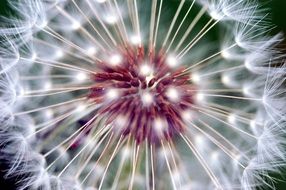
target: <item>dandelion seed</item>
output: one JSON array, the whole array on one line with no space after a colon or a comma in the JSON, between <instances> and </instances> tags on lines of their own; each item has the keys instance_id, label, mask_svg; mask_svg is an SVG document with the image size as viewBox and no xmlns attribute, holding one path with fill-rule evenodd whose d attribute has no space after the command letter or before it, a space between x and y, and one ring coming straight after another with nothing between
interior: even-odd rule
<instances>
[{"instance_id":1,"label":"dandelion seed","mask_svg":"<svg viewBox=\"0 0 286 190\"><path fill-rule=\"evenodd\" d=\"M259 8L256 1L210 0L182 1L145 0L83 0L57 1L25 0L10 3L18 14L17 18L2 19L0 31L1 40L0 55L0 113L0 162L7 166L6 177L15 181L16 189L46 189L51 190L78 189L151 189L253 189L265 186L273 187L272 181L267 172L278 171L285 162L285 115L286 111L285 68L281 60L282 56L276 46L281 40L281 35L267 36L271 29L264 13ZM217 41L212 40L217 30L221 33Z\"/></svg>"}]
</instances>

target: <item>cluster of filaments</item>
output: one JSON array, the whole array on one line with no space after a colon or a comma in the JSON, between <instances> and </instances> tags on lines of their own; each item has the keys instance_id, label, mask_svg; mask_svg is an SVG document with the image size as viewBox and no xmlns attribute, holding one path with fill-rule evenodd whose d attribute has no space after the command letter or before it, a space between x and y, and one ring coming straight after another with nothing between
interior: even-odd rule
<instances>
[{"instance_id":1,"label":"cluster of filaments","mask_svg":"<svg viewBox=\"0 0 286 190\"><path fill-rule=\"evenodd\" d=\"M107 119L105 126L111 124L114 130L123 135L128 136L130 132L139 144L146 139L151 143L158 143L162 140L171 138L176 134L182 132L185 125L183 116L185 112L190 111L193 100L193 96L194 90L191 84L189 75L184 73L182 68L172 68L176 63L176 59L172 57L167 57L162 53L154 56L152 51L146 56L143 48L134 49L130 48L124 49L120 54L112 55L109 60L98 65L98 71L91 77L95 84L90 90L89 98L101 105L98 113Z\"/></svg>"},{"instance_id":2,"label":"cluster of filaments","mask_svg":"<svg viewBox=\"0 0 286 190\"><path fill-rule=\"evenodd\" d=\"M178 6L165 31L161 29L166 23L163 0L143 2L133 1L108 0L86 1L73 0L68 2L60 2L48 6L47 21L43 19L36 23L36 31L32 39L34 48L26 47L18 58L26 66L19 69L21 86L16 91L15 125L21 126L24 121L28 127L24 129L27 142L33 142L34 137L39 138L38 148L47 163L38 173L49 170L51 184L60 184L55 187L80 188L79 186L100 189L204 189L233 189L248 183L242 180L242 175L248 176L248 163L256 163L255 156L259 137L263 132L263 126L268 117L262 108L263 100L261 96L265 87L266 78L263 74L268 54L266 52L277 39L264 38L259 35L263 29L258 27L253 12L255 6L248 7L242 2L200 0L199 12L193 17L189 17L196 3L182 0L176 5ZM231 25L231 30L225 29L226 34L222 46L213 48L208 37L214 27L223 22ZM151 10L146 35L142 29L145 10L145 2ZM61 184L61 178L68 178L70 184ZM44 180L38 179L30 184L36 186ZM74 181L78 181L78 186L70 186ZM265 137L272 137L270 131ZM256 35L261 39L254 41ZM258 184L248 182L250 186ZM13 97L10 93L6 98ZM205 23L203 18L209 18Z\"/></svg>"}]
</instances>

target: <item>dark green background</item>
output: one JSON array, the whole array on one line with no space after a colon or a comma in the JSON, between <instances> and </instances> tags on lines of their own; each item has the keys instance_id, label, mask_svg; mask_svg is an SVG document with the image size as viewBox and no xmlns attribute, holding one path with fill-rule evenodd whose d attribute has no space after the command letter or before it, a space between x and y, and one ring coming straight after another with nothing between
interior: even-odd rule
<instances>
[{"instance_id":1,"label":"dark green background","mask_svg":"<svg viewBox=\"0 0 286 190\"><path fill-rule=\"evenodd\" d=\"M270 10L271 16L273 24L274 24L278 27L275 30L275 32L279 31L283 31L285 35L286 33L286 0L259 0L259 1L263 7L271 9ZM282 175L282 176L278 174L272 174L272 176L277 178L278 179L279 179L275 185L277 190L286 190L286 182L284 182L284 178L286 178L286 166ZM16 1L14 0L0 0L0 15L3 15L8 16L13 14L13 12L10 8L9 10L8 1ZM167 1L171 5L173 1L171 0L165 0L166 3ZM177 7L171 6L170 7L170 8L174 7L175 8ZM0 27L1 25L1 19L0 21ZM1 189L3 188L2 186Z\"/></svg>"}]
</instances>

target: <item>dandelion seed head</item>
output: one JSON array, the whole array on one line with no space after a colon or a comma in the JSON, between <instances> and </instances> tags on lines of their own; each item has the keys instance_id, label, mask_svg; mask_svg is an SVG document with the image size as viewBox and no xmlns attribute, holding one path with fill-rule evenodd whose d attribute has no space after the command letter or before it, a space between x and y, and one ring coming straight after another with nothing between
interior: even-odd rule
<instances>
[{"instance_id":1,"label":"dandelion seed head","mask_svg":"<svg viewBox=\"0 0 286 190\"><path fill-rule=\"evenodd\" d=\"M256 1L208 0L189 1L121 0L108 1L106 0L38 1L25 0L20 2L11 2L12 7L21 14L16 18L4 19L0 34L2 42L0 49L0 147L0 162L7 162L8 175L16 179L20 189L129 189L253 189L262 185L271 186L271 179L266 172L278 170L282 166L281 161L285 161L284 139L285 115L285 68L276 46L281 40L281 35L267 36L272 26L269 26L264 12L260 10Z\"/></svg>"}]
</instances>

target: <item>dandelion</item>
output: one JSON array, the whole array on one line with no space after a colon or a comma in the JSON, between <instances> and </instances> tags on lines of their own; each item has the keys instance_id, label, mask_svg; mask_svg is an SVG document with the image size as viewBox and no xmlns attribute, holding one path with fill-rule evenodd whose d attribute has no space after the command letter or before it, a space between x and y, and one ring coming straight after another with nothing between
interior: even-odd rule
<instances>
[{"instance_id":1,"label":"dandelion","mask_svg":"<svg viewBox=\"0 0 286 190\"><path fill-rule=\"evenodd\" d=\"M284 140L285 124L285 68L281 62L282 55L275 47L281 40L281 35L268 36L272 29L267 20L267 16L256 2L239 0L183 0L179 1L149 0L144 1L132 0L25 0L10 3L18 15L14 18L2 18L0 59L1 67L1 96L0 161L7 166L6 177L13 180L17 189L68 189L113 189L179 189L254 189L258 187L273 187L273 180L267 173L278 170L285 162Z\"/></svg>"}]
</instances>

